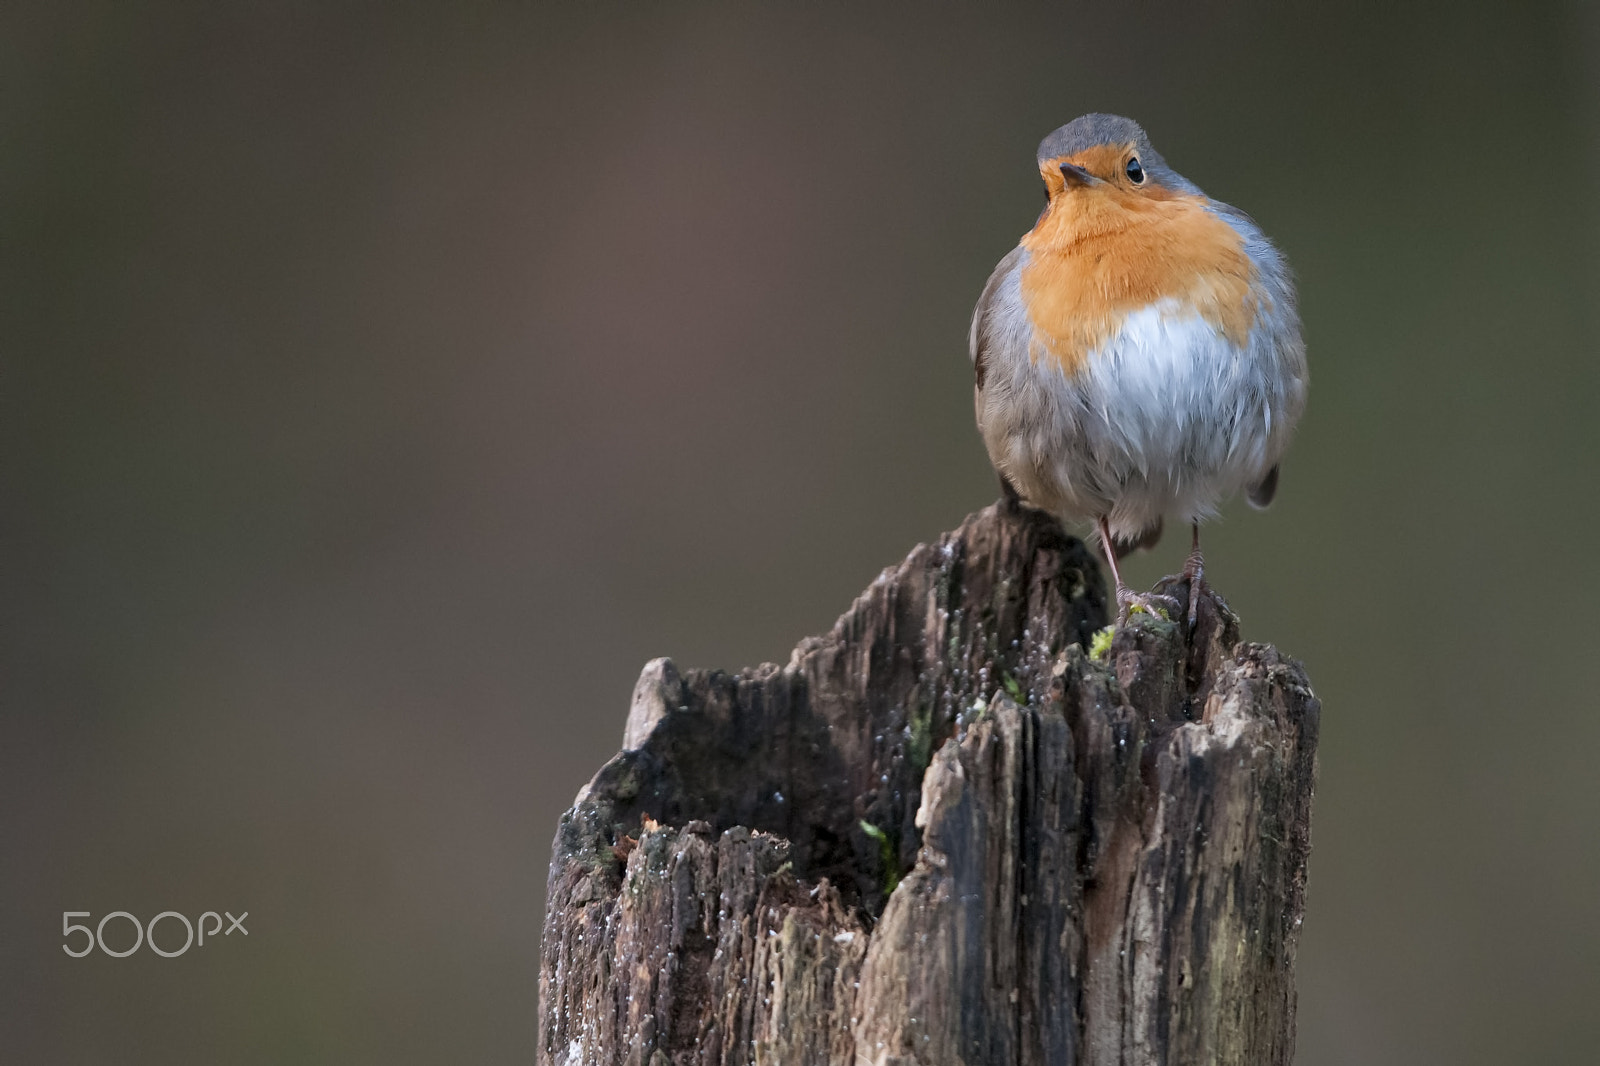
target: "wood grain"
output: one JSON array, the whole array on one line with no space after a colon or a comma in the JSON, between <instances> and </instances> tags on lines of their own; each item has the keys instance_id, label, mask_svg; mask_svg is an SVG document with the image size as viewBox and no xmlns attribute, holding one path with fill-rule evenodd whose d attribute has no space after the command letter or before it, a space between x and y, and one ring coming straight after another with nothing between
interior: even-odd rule
<instances>
[{"instance_id":1,"label":"wood grain","mask_svg":"<svg viewBox=\"0 0 1600 1066\"><path fill-rule=\"evenodd\" d=\"M1104 582L1085 548L1043 515L1000 503L883 573L827 635L802 642L789 662L730 674L648 664L634 696L622 751L597 773L562 820L554 842L540 979L539 1062L549 1064L998 1064L1289 1063L1294 1049L1294 956L1303 907L1319 706L1300 668L1268 646L1240 642L1236 620L1218 597L1204 596L1194 639L1163 617L1137 613L1096 660L1084 650L1104 621ZM1170 578L1160 589L1185 604L1188 586Z\"/></svg>"}]
</instances>

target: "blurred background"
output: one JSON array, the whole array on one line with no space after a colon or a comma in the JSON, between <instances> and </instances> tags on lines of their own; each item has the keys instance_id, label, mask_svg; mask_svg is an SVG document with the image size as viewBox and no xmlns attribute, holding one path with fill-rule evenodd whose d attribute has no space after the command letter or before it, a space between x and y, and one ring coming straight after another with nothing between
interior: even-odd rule
<instances>
[{"instance_id":1,"label":"blurred background","mask_svg":"<svg viewBox=\"0 0 1600 1066\"><path fill-rule=\"evenodd\" d=\"M1258 638L1304 660L1325 706L1309 900L1300 961L1299 1064L1591 1063L1600 1037L1600 793L1596 778L1596 462L1600 455L1600 20L1591 4L1453 3L1066 5L1025 7L30 4L0 9L0 1057L24 1063L528 1062L533 1057L537 956L550 837L571 796L618 746L632 681L650 656L727 669L786 658L797 639L825 629L877 572L997 495L972 419L965 330L979 288L1043 202L1032 153L1045 132L1089 109L1134 115L1179 171L1255 216L1297 267L1313 368L1312 402L1270 513L1234 509L1208 532L1208 573ZM63 955L61 912L231 910L248 928L176 959ZM1141 585L1181 565L1177 536L1131 567Z\"/></svg>"}]
</instances>

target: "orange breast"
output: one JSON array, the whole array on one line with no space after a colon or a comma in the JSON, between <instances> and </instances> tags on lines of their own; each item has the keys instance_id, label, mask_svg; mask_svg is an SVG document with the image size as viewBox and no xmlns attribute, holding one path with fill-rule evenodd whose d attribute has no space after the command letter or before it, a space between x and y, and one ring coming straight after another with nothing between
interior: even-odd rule
<instances>
[{"instance_id":1,"label":"orange breast","mask_svg":"<svg viewBox=\"0 0 1600 1066\"><path fill-rule=\"evenodd\" d=\"M1257 273L1236 230L1205 208L1203 198L1155 190L1135 192L1108 184L1057 191L1043 220L1021 241L1031 254L1021 276L1021 290L1035 334L1034 361L1046 356L1056 359L1069 376L1080 370L1089 354L1115 335L1127 315L1167 297L1187 304L1236 344L1244 344L1258 312L1258 299L1252 287Z\"/></svg>"}]
</instances>

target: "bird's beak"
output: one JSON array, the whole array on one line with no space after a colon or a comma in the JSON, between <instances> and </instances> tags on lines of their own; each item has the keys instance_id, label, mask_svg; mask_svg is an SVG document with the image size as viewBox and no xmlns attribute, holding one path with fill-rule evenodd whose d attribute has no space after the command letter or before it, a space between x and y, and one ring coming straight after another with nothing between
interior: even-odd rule
<instances>
[{"instance_id":1,"label":"bird's beak","mask_svg":"<svg viewBox=\"0 0 1600 1066\"><path fill-rule=\"evenodd\" d=\"M1096 177L1083 168L1070 163L1061 163L1059 167L1064 179L1067 188L1078 187L1084 187L1100 183L1100 179Z\"/></svg>"}]
</instances>

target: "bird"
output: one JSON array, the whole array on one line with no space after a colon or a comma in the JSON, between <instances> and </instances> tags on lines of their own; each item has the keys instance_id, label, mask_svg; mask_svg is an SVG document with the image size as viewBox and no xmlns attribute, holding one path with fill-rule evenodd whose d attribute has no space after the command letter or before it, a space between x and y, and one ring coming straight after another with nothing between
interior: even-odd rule
<instances>
[{"instance_id":1,"label":"bird","mask_svg":"<svg viewBox=\"0 0 1600 1066\"><path fill-rule=\"evenodd\" d=\"M1242 490L1257 509L1269 505L1278 489L1280 465L1305 407L1309 379L1294 282L1286 259L1245 212L1212 198L1166 163L1139 124L1120 115L1083 114L1044 137L1036 153L1047 201L1035 224L994 269L975 307L969 337L977 425L1006 496L1070 523L1092 522L1113 576L1120 620L1142 599L1123 584L1118 559L1131 550L1154 545L1169 514L1192 525L1192 547L1183 572L1189 581L1188 625L1193 632L1204 575L1199 526Z\"/></svg>"}]
</instances>

